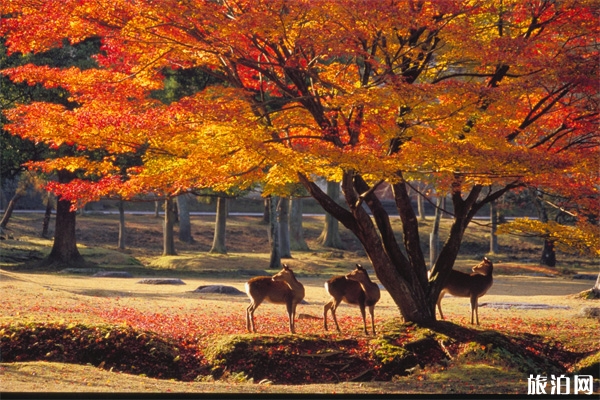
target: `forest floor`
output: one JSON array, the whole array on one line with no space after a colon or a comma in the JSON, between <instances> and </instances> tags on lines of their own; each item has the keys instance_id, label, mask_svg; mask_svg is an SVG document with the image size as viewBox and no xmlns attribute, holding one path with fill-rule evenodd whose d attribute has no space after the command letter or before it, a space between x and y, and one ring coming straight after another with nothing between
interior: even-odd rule
<instances>
[{"instance_id":1,"label":"forest floor","mask_svg":"<svg viewBox=\"0 0 600 400\"><path fill-rule=\"evenodd\" d=\"M558 268L540 267L536 262L540 243L500 236L500 254L488 255L495 263L493 288L480 300L480 326L470 326L468 299L447 296L442 303L447 321L428 328L400 322L398 308L385 290L376 308L377 336L364 336L358 309L341 305L337 316L344 333L323 332L322 306L328 299L322 284L329 277L349 272L355 263L369 264L357 241L346 231L341 231L346 250L324 249L316 243L323 218L305 217L305 232L310 251L293 253L293 259L286 260L306 287L306 303L298 307L297 336L288 335L284 306L264 304L255 312L259 334L246 334L245 310L249 302L245 295L206 294L194 291L202 285L227 285L242 291L250 276L270 273L266 227L258 217L229 217L227 233L228 255L207 254L212 242L213 216L193 217L194 244L177 242L177 256L162 257L162 221L147 215L127 216L127 250L116 251L117 216L89 214L78 217L78 244L84 257L98 266L98 270L129 272L134 278L100 278L85 274L38 271L22 267L47 255L53 242L39 238L41 215L15 214L5 233L7 239L0 242L0 265L2 360L0 364L0 389L4 395L17 392L206 393L223 395L244 393L403 394L527 394L529 374L563 374L572 379L600 350L600 320L583 317L582 309L600 306L598 300L585 300L578 294L592 287L594 281L573 279L573 274L598 274L596 261L559 254ZM465 271L487 254L486 227L476 225L468 230L456 267ZM181 278L183 285L146 285L138 283L145 278ZM430 220L422 223L425 234Z\"/></svg>"}]
</instances>

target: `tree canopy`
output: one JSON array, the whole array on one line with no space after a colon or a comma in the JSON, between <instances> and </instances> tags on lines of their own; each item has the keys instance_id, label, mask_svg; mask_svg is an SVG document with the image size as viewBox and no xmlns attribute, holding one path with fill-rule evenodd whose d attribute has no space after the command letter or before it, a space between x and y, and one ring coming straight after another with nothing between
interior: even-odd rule
<instances>
[{"instance_id":1,"label":"tree canopy","mask_svg":"<svg viewBox=\"0 0 600 400\"><path fill-rule=\"evenodd\" d=\"M459 251L463 233L478 210L510 190L531 186L571 197L585 205L583 224L598 212L598 10L593 1L484 1L240 0L234 1L150 0L13 0L2 5L1 31L10 52L39 52L96 37L103 41L96 68L84 69L28 65L2 71L15 81L67 89L73 106L37 102L8 111L10 133L54 145L69 143L88 149L105 149L109 155L100 160L74 156L30 165L45 169L83 170L99 178L92 183L77 180L51 188L63 197L84 202L114 192L125 198L143 192L159 191L175 194L196 186L224 190L263 182L266 193L276 192L290 183L300 182L321 205L360 239L383 285L388 289L406 319L417 321L435 319L434 303ZM428 280L416 220L405 183L411 179L424 180L452 198L453 227ZM167 104L151 94L163 89L170 70L202 70L219 82ZM389 218L375 192L382 183L390 184L402 224L402 243L394 236ZM128 168L125 180L111 158L120 152L134 152L144 147L143 165ZM314 183L317 177L341 182L346 208L339 205Z\"/></svg>"}]
</instances>

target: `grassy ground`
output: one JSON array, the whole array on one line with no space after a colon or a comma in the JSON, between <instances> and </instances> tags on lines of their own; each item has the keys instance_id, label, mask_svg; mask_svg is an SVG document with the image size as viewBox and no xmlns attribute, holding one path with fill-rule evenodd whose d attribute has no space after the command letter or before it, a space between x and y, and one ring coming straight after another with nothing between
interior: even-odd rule
<instances>
[{"instance_id":1,"label":"grassy ground","mask_svg":"<svg viewBox=\"0 0 600 400\"><path fill-rule=\"evenodd\" d=\"M304 221L310 252L295 253L289 263L306 286L306 304L299 306L298 341L326 344L327 348L314 347L294 353L300 344L288 341L283 306L264 304L255 312L260 335L245 335L246 297L194 293L199 285L224 284L241 289L251 273L273 273L264 269L268 262L266 228L253 217L233 217L228 223L228 255L207 255L212 239L212 217L195 217L193 223L194 244L177 243L178 256L161 257L161 221L148 216L128 216L128 250L115 250L117 222L115 216L83 215L78 220L78 238L82 254L103 269L131 271L134 279L108 278L18 270L19 264L44 257L49 251L52 242L37 238L42 216L18 214L11 221L8 232L11 238L0 243L0 287L2 291L0 324L3 328L19 326L30 336L42 331L40 323L63 327L54 344L72 343L76 338L67 336L71 330L103 327L101 341L127 328L137 332L151 332L202 348L203 361L219 337L224 340L224 348L239 340L249 345L241 355L244 361L272 349L271 359L280 361L276 368L292 368L288 360L309 360L308 366L323 365L339 375L356 365L357 373L392 366L384 381L324 383L327 371L296 384L283 384L272 379L260 379L259 360L246 370L235 370L234 364L216 380L208 373L194 380L182 382L121 373L119 366L66 364L67 354L57 363L54 350L35 360L0 363L1 391L42 391L266 393L527 393L527 376L547 361L562 374L573 375L578 360L600 350L598 320L579 317L582 307L598 306L597 301L583 300L576 294L591 287L593 282L570 279L573 272L597 274L594 260L568 258L560 254L558 269L543 268L535 263L540 244L500 237L501 254L491 256L495 263L495 284L480 302L480 327L467 330L469 313L468 299L447 297L443 303L446 318L455 324L443 325L429 333L447 352L427 363L410 369L410 376L400 367L399 344L411 338L418 342L415 328L398 322L398 309L385 290L376 308L377 338L364 337L357 309L342 305L338 314L344 334L322 332L322 306L327 300L322 284L329 276L348 272L356 261L369 265L356 241L345 231L343 236L348 248L342 252L320 248L315 242L322 219L315 216ZM463 270L479 261L487 250L486 228L476 225L468 231L457 267ZM136 282L146 277L178 277L185 285L143 285ZM347 342L356 344L356 349L336 360L330 345ZM517 360L512 345L528 354L527 362ZM225 364L236 354L224 352L216 360ZM524 303L545 308L515 308ZM39 346L32 342L29 355Z\"/></svg>"}]
</instances>

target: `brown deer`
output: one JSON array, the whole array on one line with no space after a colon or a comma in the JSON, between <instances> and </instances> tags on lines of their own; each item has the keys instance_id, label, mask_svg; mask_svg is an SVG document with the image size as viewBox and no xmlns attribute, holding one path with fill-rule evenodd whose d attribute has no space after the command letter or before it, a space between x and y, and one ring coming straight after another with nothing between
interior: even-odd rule
<instances>
[{"instance_id":1,"label":"brown deer","mask_svg":"<svg viewBox=\"0 0 600 400\"><path fill-rule=\"evenodd\" d=\"M446 293L460 297L470 297L471 313L471 324L473 324L474 314L476 319L477 325L479 325L478 312L478 298L483 296L489 290L493 283L493 279L492 275L493 269L493 263L485 256L482 262L472 268L473 273L469 274L454 270L452 270L450 275L443 288L437 300L437 305L441 318L444 319L441 306L442 299Z\"/></svg>"},{"instance_id":2,"label":"brown deer","mask_svg":"<svg viewBox=\"0 0 600 400\"><path fill-rule=\"evenodd\" d=\"M245 285L246 292L251 299L251 303L247 309L247 327L248 331L256 333L254 318L254 312L263 301L266 301L277 304L285 304L289 318L290 333L295 333L294 324L297 304L301 302L305 295L305 291L304 287L296 278L292 270L285 264L283 264L283 269L278 273L271 277L265 276L256 277L249 280Z\"/></svg>"},{"instance_id":3,"label":"brown deer","mask_svg":"<svg viewBox=\"0 0 600 400\"><path fill-rule=\"evenodd\" d=\"M332 278L325 283L326 292L331 295L331 299L324 307L323 315L324 321L324 329L328 330L327 321L327 314L330 309L338 332L342 332L341 331L336 318L336 310L341 301L354 305L358 305L360 309L363 321L364 331L368 336L366 321L365 308L368 307L371 317L373 335L375 335L374 312L374 307L380 298L380 290L377 284L371 281L365 269L358 263L355 270L345 276L336 276Z\"/></svg>"}]
</instances>

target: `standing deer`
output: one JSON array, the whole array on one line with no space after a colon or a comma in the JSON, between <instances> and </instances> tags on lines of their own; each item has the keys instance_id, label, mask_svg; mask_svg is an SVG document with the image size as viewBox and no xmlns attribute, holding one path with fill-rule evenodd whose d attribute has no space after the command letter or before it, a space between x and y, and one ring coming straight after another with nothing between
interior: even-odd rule
<instances>
[{"instance_id":1,"label":"standing deer","mask_svg":"<svg viewBox=\"0 0 600 400\"><path fill-rule=\"evenodd\" d=\"M289 321L290 332L295 334L294 323L297 304L303 300L305 293L304 287L296 278L292 270L284 263L283 269L272 277L264 276L252 278L245 285L245 289L252 303L248 306L246 315L247 319L247 327L248 331L256 333L254 318L254 312L264 300L277 304L286 304Z\"/></svg>"},{"instance_id":2,"label":"standing deer","mask_svg":"<svg viewBox=\"0 0 600 400\"><path fill-rule=\"evenodd\" d=\"M478 298L483 296L489 290L493 283L493 279L492 275L493 269L493 263L485 256L483 261L472 268L473 273L469 274L454 270L451 271L450 275L438 297L437 305L441 318L444 319L441 306L442 299L446 293L460 297L470 297L471 313L471 324L473 324L474 314L476 318L477 325L479 325L478 312Z\"/></svg>"},{"instance_id":3,"label":"standing deer","mask_svg":"<svg viewBox=\"0 0 600 400\"><path fill-rule=\"evenodd\" d=\"M355 270L345 276L336 276L332 278L325 283L326 292L331 295L331 299L324 307L323 315L324 319L324 329L327 330L327 314L330 309L338 332L342 332L341 331L336 318L336 310L341 301L351 304L359 306L361 312L365 334L368 334L366 322L365 308L368 306L371 317L373 335L375 335L374 312L374 307L380 298L380 290L377 284L371 281L365 269L358 263Z\"/></svg>"}]
</instances>

